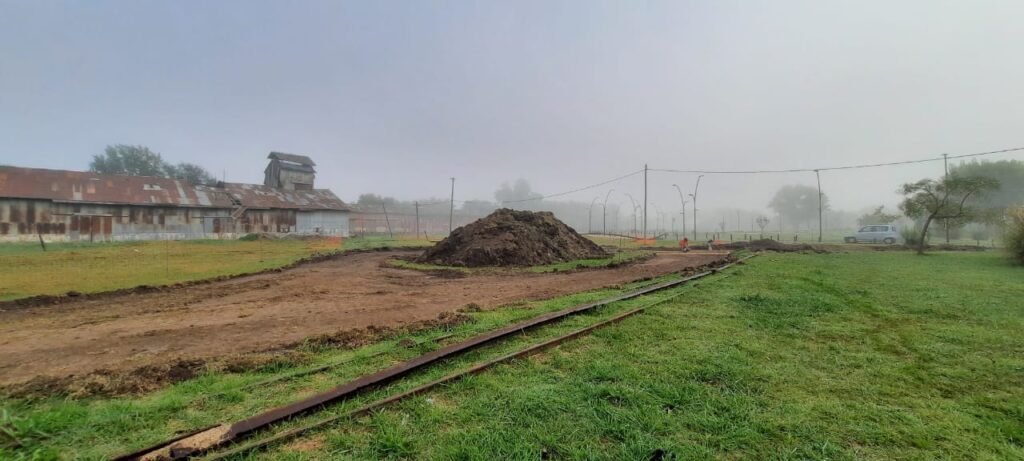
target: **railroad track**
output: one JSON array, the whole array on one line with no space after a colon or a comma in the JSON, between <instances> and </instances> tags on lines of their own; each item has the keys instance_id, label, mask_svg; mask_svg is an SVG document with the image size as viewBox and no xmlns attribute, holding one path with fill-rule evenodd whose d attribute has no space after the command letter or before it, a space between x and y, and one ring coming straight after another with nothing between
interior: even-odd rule
<instances>
[{"instance_id":1,"label":"railroad track","mask_svg":"<svg viewBox=\"0 0 1024 461\"><path fill-rule=\"evenodd\" d=\"M135 452L116 457L113 461L144 461L185 459L236 443L262 429L297 416L313 412L330 404L380 386L440 361L538 326L545 325L570 316L619 302L644 296L711 275L753 257L749 255L744 258L679 279L660 283L594 302L544 314L446 346L370 375L363 376L326 391L236 422L208 427L167 440ZM422 393L441 385L485 370L495 365L519 358L587 334L599 328L614 323L681 295L677 293L588 326L493 359L478 363L466 369L371 403L340 415L322 419L255 441L236 446L208 458L222 459L273 444L340 420L358 416L408 397Z\"/></svg>"}]
</instances>

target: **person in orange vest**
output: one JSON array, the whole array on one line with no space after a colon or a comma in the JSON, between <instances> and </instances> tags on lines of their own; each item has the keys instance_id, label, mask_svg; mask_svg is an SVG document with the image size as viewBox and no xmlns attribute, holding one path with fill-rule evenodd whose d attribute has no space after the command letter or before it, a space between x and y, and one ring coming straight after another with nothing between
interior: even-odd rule
<instances>
[{"instance_id":1,"label":"person in orange vest","mask_svg":"<svg viewBox=\"0 0 1024 461\"><path fill-rule=\"evenodd\" d=\"M681 251L685 252L689 251L688 244L688 238L684 237L683 239L679 241L679 244Z\"/></svg>"}]
</instances>

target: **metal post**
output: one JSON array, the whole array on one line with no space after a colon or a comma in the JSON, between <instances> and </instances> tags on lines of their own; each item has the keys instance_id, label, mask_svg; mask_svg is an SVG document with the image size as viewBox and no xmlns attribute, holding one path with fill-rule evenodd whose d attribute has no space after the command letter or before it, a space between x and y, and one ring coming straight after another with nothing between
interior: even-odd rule
<instances>
[{"instance_id":1,"label":"metal post","mask_svg":"<svg viewBox=\"0 0 1024 461\"><path fill-rule=\"evenodd\" d=\"M682 223L682 234L685 236L687 233L686 225L685 212L685 207L686 201L684 201L682 205L681 219Z\"/></svg>"},{"instance_id":2,"label":"metal post","mask_svg":"<svg viewBox=\"0 0 1024 461\"><path fill-rule=\"evenodd\" d=\"M44 242L43 238L39 229L39 225L37 222L36 227L37 236L43 252L47 251L46 250L45 242Z\"/></svg>"},{"instance_id":3,"label":"metal post","mask_svg":"<svg viewBox=\"0 0 1024 461\"><path fill-rule=\"evenodd\" d=\"M816 175L818 187L819 216L819 231L818 242L821 243L822 241L822 235L823 225L822 214L823 210L822 201L822 194L821 189L820 174L819 170L814 170Z\"/></svg>"},{"instance_id":4,"label":"metal post","mask_svg":"<svg viewBox=\"0 0 1024 461\"><path fill-rule=\"evenodd\" d=\"M454 199L454 190L455 178L451 176L451 192L450 205L449 236L452 232L453 228L453 221Z\"/></svg>"},{"instance_id":5,"label":"metal post","mask_svg":"<svg viewBox=\"0 0 1024 461\"><path fill-rule=\"evenodd\" d=\"M606 215L607 209L607 203L611 193L615 190L611 188L607 193L604 201L603 208L603 214L602 218L603 224L603 234L607 235Z\"/></svg>"},{"instance_id":6,"label":"metal post","mask_svg":"<svg viewBox=\"0 0 1024 461\"><path fill-rule=\"evenodd\" d=\"M593 199L588 210L588 234L592 234L592 209L594 205L596 202L600 197L598 196Z\"/></svg>"}]
</instances>

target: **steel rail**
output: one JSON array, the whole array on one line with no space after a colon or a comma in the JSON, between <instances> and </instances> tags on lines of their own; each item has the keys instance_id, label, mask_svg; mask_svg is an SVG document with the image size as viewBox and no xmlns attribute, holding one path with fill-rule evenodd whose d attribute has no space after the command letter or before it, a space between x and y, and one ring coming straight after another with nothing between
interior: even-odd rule
<instances>
[{"instance_id":1,"label":"steel rail","mask_svg":"<svg viewBox=\"0 0 1024 461\"><path fill-rule=\"evenodd\" d=\"M678 293L637 308L616 315L610 318L560 336L493 359L481 362L467 369L447 375L443 377L402 392L373 402L343 414L323 419L298 427L287 430L267 438L242 445L206 458L202 461L220 461L250 451L293 438L315 429L320 428L341 420L354 418L403 399L424 393L434 388L469 375L480 373L496 365L531 355L544 349L561 344L642 312L649 308L681 296L684 293ZM754 256L750 255L727 265L689 277L681 283L703 277L722 270Z\"/></svg>"},{"instance_id":2,"label":"steel rail","mask_svg":"<svg viewBox=\"0 0 1024 461\"><path fill-rule=\"evenodd\" d=\"M364 376L329 390L281 407L275 408L232 424L225 424L163 442L148 448L114 458L114 461L136 461L185 459L209 450L220 447L239 439L252 432L287 419L322 407L340 399L351 396L366 389L381 385L446 358L531 328L549 323L562 318L618 302L638 297L669 288L706 276L750 258L752 254L740 260L710 269L681 279L668 281L593 302L542 315L473 337L465 341L447 346L370 375Z\"/></svg>"},{"instance_id":3,"label":"steel rail","mask_svg":"<svg viewBox=\"0 0 1024 461\"><path fill-rule=\"evenodd\" d=\"M481 372L495 365L530 355L541 350L564 342L585 334L603 326L613 323L641 312L650 305L625 312L607 320L573 332L488 361L479 363L465 370L447 375L436 380L368 404L341 415L324 419L299 427L291 429L262 440L252 442L229 450L204 459L204 461L221 460L239 454L295 437L309 431L332 423L340 420L356 417L405 398L420 394L446 383L456 380L465 376Z\"/></svg>"}]
</instances>

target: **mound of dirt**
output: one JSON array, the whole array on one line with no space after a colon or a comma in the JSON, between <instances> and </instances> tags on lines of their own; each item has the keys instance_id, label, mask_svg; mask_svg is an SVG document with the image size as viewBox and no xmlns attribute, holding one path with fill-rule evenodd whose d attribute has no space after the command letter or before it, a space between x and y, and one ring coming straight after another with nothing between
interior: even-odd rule
<instances>
[{"instance_id":1,"label":"mound of dirt","mask_svg":"<svg viewBox=\"0 0 1024 461\"><path fill-rule=\"evenodd\" d=\"M580 235L549 212L536 212L499 209L488 216L457 229L449 236L417 258L417 262L444 265L470 267L495 266L534 266L583 259L608 257L608 253L598 245Z\"/></svg>"},{"instance_id":2,"label":"mound of dirt","mask_svg":"<svg viewBox=\"0 0 1024 461\"><path fill-rule=\"evenodd\" d=\"M815 247L809 244L804 243L794 244L788 244L769 239L762 239L746 242L735 242L719 245L719 248L726 249L747 249L753 251L797 252L805 251L818 252L823 253L827 251Z\"/></svg>"}]
</instances>

